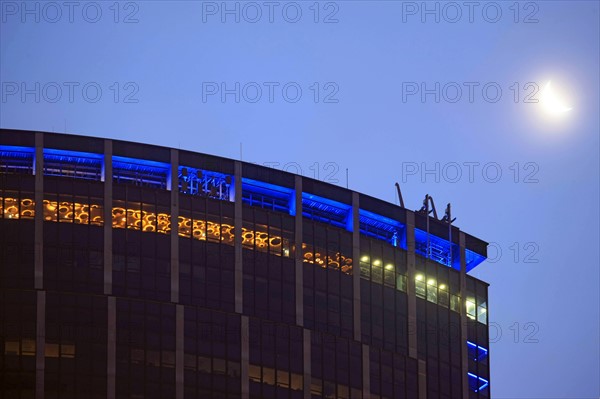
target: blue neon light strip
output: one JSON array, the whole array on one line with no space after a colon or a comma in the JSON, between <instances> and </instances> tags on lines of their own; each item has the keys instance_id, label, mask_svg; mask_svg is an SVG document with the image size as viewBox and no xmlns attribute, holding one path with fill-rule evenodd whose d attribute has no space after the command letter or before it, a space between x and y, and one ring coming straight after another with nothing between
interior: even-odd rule
<instances>
[{"instance_id":1,"label":"blue neon light strip","mask_svg":"<svg viewBox=\"0 0 600 399\"><path fill-rule=\"evenodd\" d=\"M455 257L456 259L452 259L451 254L452 247L449 241L436 236L432 234L429 234L429 243L430 247L429 252L430 252L429 256L431 260L449 267L452 267L460 269L460 263L455 261L459 257ZM419 229L415 229L415 247L416 253L427 258L427 232ZM451 258L453 263L451 265Z\"/></svg>"},{"instance_id":2,"label":"blue neon light strip","mask_svg":"<svg viewBox=\"0 0 600 399\"><path fill-rule=\"evenodd\" d=\"M118 156L113 156L113 180L126 183L130 182L136 185L147 186L157 188L166 189L168 184L168 180L170 164L158 162Z\"/></svg>"},{"instance_id":3,"label":"blue neon light strip","mask_svg":"<svg viewBox=\"0 0 600 399\"><path fill-rule=\"evenodd\" d=\"M242 178L242 201L249 205L295 215L295 190L288 188L247 178Z\"/></svg>"},{"instance_id":4,"label":"blue neon light strip","mask_svg":"<svg viewBox=\"0 0 600 399\"><path fill-rule=\"evenodd\" d=\"M465 252L466 271L468 272L484 261L487 258L468 249L466 249Z\"/></svg>"},{"instance_id":5,"label":"blue neon light strip","mask_svg":"<svg viewBox=\"0 0 600 399\"><path fill-rule=\"evenodd\" d=\"M303 216L310 219L326 223L352 231L352 225L350 216L351 212L351 206L329 199L321 197L316 195L303 192L302 197Z\"/></svg>"},{"instance_id":6,"label":"blue neon light strip","mask_svg":"<svg viewBox=\"0 0 600 399\"><path fill-rule=\"evenodd\" d=\"M234 193L234 189L233 176L227 174L185 166L178 166L178 186L181 193L227 201L235 202Z\"/></svg>"},{"instance_id":7,"label":"blue neon light strip","mask_svg":"<svg viewBox=\"0 0 600 399\"><path fill-rule=\"evenodd\" d=\"M14 146L10 146L0 145L0 153L34 153L36 148L30 147Z\"/></svg>"},{"instance_id":8,"label":"blue neon light strip","mask_svg":"<svg viewBox=\"0 0 600 399\"><path fill-rule=\"evenodd\" d=\"M144 170L160 172L167 172L170 168L170 164L156 161L144 160L135 158L131 158L119 156L112 156L113 164L114 169L114 165L118 164L120 168L128 170Z\"/></svg>"},{"instance_id":9,"label":"blue neon light strip","mask_svg":"<svg viewBox=\"0 0 600 399\"><path fill-rule=\"evenodd\" d=\"M52 149L44 148L43 151L45 159L47 156L60 157L71 158L76 160L81 158L83 162L89 159L100 160L104 158L104 154L98 154L94 153L71 151L66 150Z\"/></svg>"},{"instance_id":10,"label":"blue neon light strip","mask_svg":"<svg viewBox=\"0 0 600 399\"><path fill-rule=\"evenodd\" d=\"M0 146L0 171L7 173L30 174L34 174L34 161L35 149L32 147L8 146Z\"/></svg>"},{"instance_id":11,"label":"blue neon light strip","mask_svg":"<svg viewBox=\"0 0 600 399\"><path fill-rule=\"evenodd\" d=\"M485 348L470 341L467 341L467 343L469 351L469 355L473 360L478 361L479 361L485 358L488 354L488 349Z\"/></svg>"},{"instance_id":12,"label":"blue neon light strip","mask_svg":"<svg viewBox=\"0 0 600 399\"><path fill-rule=\"evenodd\" d=\"M44 175L66 177L99 181L102 179L102 171L103 155L99 154L53 149L44 149Z\"/></svg>"},{"instance_id":13,"label":"blue neon light strip","mask_svg":"<svg viewBox=\"0 0 600 399\"><path fill-rule=\"evenodd\" d=\"M372 237L389 242L391 244L396 247L400 247L406 250L406 242L405 225L397 221L375 213L361 209L359 209L360 233Z\"/></svg>"},{"instance_id":14,"label":"blue neon light strip","mask_svg":"<svg viewBox=\"0 0 600 399\"><path fill-rule=\"evenodd\" d=\"M469 383L470 387L474 392L478 392L483 390L488 387L489 383L489 381L470 372L468 372L469 379Z\"/></svg>"}]
</instances>

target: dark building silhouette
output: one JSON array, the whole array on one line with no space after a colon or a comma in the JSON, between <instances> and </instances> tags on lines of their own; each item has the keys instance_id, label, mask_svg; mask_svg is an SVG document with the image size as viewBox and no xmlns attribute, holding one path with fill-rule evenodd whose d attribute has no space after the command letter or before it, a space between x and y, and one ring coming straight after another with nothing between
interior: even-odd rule
<instances>
[{"instance_id":1,"label":"dark building silhouette","mask_svg":"<svg viewBox=\"0 0 600 399\"><path fill-rule=\"evenodd\" d=\"M341 187L249 163L186 151L116 140L60 134L3 129L0 136L0 398L486 398L490 398L487 311L487 284L466 274L486 258L486 243L443 221Z\"/></svg>"}]
</instances>

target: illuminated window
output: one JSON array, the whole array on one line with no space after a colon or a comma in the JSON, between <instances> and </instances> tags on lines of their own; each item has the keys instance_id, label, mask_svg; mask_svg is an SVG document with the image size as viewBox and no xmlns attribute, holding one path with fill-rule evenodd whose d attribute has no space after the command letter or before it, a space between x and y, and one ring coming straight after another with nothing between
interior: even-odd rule
<instances>
[{"instance_id":1,"label":"illuminated window","mask_svg":"<svg viewBox=\"0 0 600 399\"><path fill-rule=\"evenodd\" d=\"M448 308L449 306L449 294L447 290L447 286L443 284L439 284L441 285L438 288L438 304L441 306Z\"/></svg>"},{"instance_id":2,"label":"illuminated window","mask_svg":"<svg viewBox=\"0 0 600 399\"><path fill-rule=\"evenodd\" d=\"M310 390L312 395L318 395L318 396L322 395L322 380L318 378L314 377L312 377L311 381Z\"/></svg>"},{"instance_id":3,"label":"illuminated window","mask_svg":"<svg viewBox=\"0 0 600 399\"><path fill-rule=\"evenodd\" d=\"M405 275L402 275L398 274L396 280L396 289L400 291L405 292L407 291L407 279Z\"/></svg>"},{"instance_id":4,"label":"illuminated window","mask_svg":"<svg viewBox=\"0 0 600 399\"><path fill-rule=\"evenodd\" d=\"M362 255L360 259L360 265L361 277L368 279L370 278L370 261L369 256L365 255Z\"/></svg>"},{"instance_id":5,"label":"illuminated window","mask_svg":"<svg viewBox=\"0 0 600 399\"><path fill-rule=\"evenodd\" d=\"M467 298L466 303L466 312L468 317L473 320L476 320L476 309L475 300L472 298Z\"/></svg>"},{"instance_id":6,"label":"illuminated window","mask_svg":"<svg viewBox=\"0 0 600 399\"><path fill-rule=\"evenodd\" d=\"M384 269L384 284L388 286L394 287L395 283L395 267L393 263L387 263L385 264Z\"/></svg>"},{"instance_id":7,"label":"illuminated window","mask_svg":"<svg viewBox=\"0 0 600 399\"><path fill-rule=\"evenodd\" d=\"M74 218L74 205L72 202L68 201L61 201L60 203L59 201L58 212L58 218L59 222L65 222L72 223Z\"/></svg>"},{"instance_id":8,"label":"illuminated window","mask_svg":"<svg viewBox=\"0 0 600 399\"><path fill-rule=\"evenodd\" d=\"M75 356L75 346L72 344L61 344L60 347L60 357L65 358L74 358Z\"/></svg>"},{"instance_id":9,"label":"illuminated window","mask_svg":"<svg viewBox=\"0 0 600 399\"><path fill-rule=\"evenodd\" d=\"M426 285L425 278L423 274L417 274L415 278L415 286L416 294L417 296L425 299L426 297Z\"/></svg>"},{"instance_id":10,"label":"illuminated window","mask_svg":"<svg viewBox=\"0 0 600 399\"><path fill-rule=\"evenodd\" d=\"M47 199L43 200L43 204L44 220L47 221L56 221L58 217L58 201L46 200Z\"/></svg>"},{"instance_id":11,"label":"illuminated window","mask_svg":"<svg viewBox=\"0 0 600 399\"><path fill-rule=\"evenodd\" d=\"M178 235L184 237L191 237L192 227L192 222L191 218L182 216L180 216L182 215L178 216Z\"/></svg>"},{"instance_id":12,"label":"illuminated window","mask_svg":"<svg viewBox=\"0 0 600 399\"><path fill-rule=\"evenodd\" d=\"M46 342L45 349L45 357L58 358L59 356L59 344L47 343Z\"/></svg>"},{"instance_id":13,"label":"illuminated window","mask_svg":"<svg viewBox=\"0 0 600 399\"><path fill-rule=\"evenodd\" d=\"M303 389L303 376L299 374L293 373L291 375L291 389L294 390L299 391Z\"/></svg>"},{"instance_id":14,"label":"illuminated window","mask_svg":"<svg viewBox=\"0 0 600 399\"><path fill-rule=\"evenodd\" d=\"M35 356L35 351L36 345L35 340L29 339L24 339L20 341L5 341L4 347L4 351L5 355L14 355L19 356L17 355L28 356Z\"/></svg>"},{"instance_id":15,"label":"illuminated window","mask_svg":"<svg viewBox=\"0 0 600 399\"><path fill-rule=\"evenodd\" d=\"M95 225L101 226L105 223L103 223L104 214L103 216L104 208L102 205L96 204L91 204L89 210L90 208L90 224ZM100 202L99 200L96 202Z\"/></svg>"},{"instance_id":16,"label":"illuminated window","mask_svg":"<svg viewBox=\"0 0 600 399\"><path fill-rule=\"evenodd\" d=\"M460 297L456 295L451 294L450 299L450 308L451 310L456 312L460 312Z\"/></svg>"},{"instance_id":17,"label":"illuminated window","mask_svg":"<svg viewBox=\"0 0 600 399\"><path fill-rule=\"evenodd\" d=\"M257 365L250 364L249 367L249 376L250 380L259 383L261 382L261 367Z\"/></svg>"},{"instance_id":18,"label":"illuminated window","mask_svg":"<svg viewBox=\"0 0 600 399\"><path fill-rule=\"evenodd\" d=\"M114 205L112 209L112 228L125 228L127 220L126 215L126 210L124 201L114 201Z\"/></svg>"},{"instance_id":19,"label":"illuminated window","mask_svg":"<svg viewBox=\"0 0 600 399\"><path fill-rule=\"evenodd\" d=\"M159 212L157 216L156 215L157 225L157 231L164 234L169 233L171 228L170 225L170 215L167 213L163 212Z\"/></svg>"},{"instance_id":20,"label":"illuminated window","mask_svg":"<svg viewBox=\"0 0 600 399\"><path fill-rule=\"evenodd\" d=\"M18 219L20 214L19 209L19 200L15 197L4 197L3 200L3 217L6 219Z\"/></svg>"},{"instance_id":21,"label":"illuminated window","mask_svg":"<svg viewBox=\"0 0 600 399\"><path fill-rule=\"evenodd\" d=\"M262 369L263 373L263 377L262 382L269 385L275 385L275 371L273 368L263 367Z\"/></svg>"},{"instance_id":22,"label":"illuminated window","mask_svg":"<svg viewBox=\"0 0 600 399\"><path fill-rule=\"evenodd\" d=\"M488 303L484 302L478 305L477 319L480 323L487 324L487 304Z\"/></svg>"},{"instance_id":23,"label":"illuminated window","mask_svg":"<svg viewBox=\"0 0 600 399\"><path fill-rule=\"evenodd\" d=\"M436 281L432 279L428 279L427 282L427 300L430 302L437 303L437 288Z\"/></svg>"},{"instance_id":24,"label":"illuminated window","mask_svg":"<svg viewBox=\"0 0 600 399\"><path fill-rule=\"evenodd\" d=\"M36 348L36 344L35 340L31 339L25 339L21 341L21 354L25 356L35 356Z\"/></svg>"},{"instance_id":25,"label":"illuminated window","mask_svg":"<svg viewBox=\"0 0 600 399\"><path fill-rule=\"evenodd\" d=\"M277 370L277 386L284 388L289 388L290 385L289 380L289 372L280 370Z\"/></svg>"},{"instance_id":26,"label":"illuminated window","mask_svg":"<svg viewBox=\"0 0 600 399\"><path fill-rule=\"evenodd\" d=\"M22 218L27 219L33 219L35 215L35 203L33 199L21 199L21 209L20 213Z\"/></svg>"},{"instance_id":27,"label":"illuminated window","mask_svg":"<svg viewBox=\"0 0 600 399\"><path fill-rule=\"evenodd\" d=\"M4 351L5 355L20 355L20 342L18 341L5 341L5 349Z\"/></svg>"}]
</instances>

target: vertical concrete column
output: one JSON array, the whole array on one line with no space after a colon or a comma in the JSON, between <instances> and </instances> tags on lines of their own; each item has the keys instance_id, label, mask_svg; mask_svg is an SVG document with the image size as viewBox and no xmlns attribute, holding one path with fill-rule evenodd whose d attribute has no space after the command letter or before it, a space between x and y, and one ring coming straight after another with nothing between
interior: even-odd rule
<instances>
[{"instance_id":1,"label":"vertical concrete column","mask_svg":"<svg viewBox=\"0 0 600 399\"><path fill-rule=\"evenodd\" d=\"M461 231L459 235L460 271L460 316L461 324L460 322L461 344L461 357L462 373L463 399L469 399L468 364L468 350L466 342L467 340L467 326L468 320L466 312L466 305L465 307L467 293L466 286L466 263L465 240L465 234Z\"/></svg>"},{"instance_id":2,"label":"vertical concrete column","mask_svg":"<svg viewBox=\"0 0 600 399\"><path fill-rule=\"evenodd\" d=\"M359 210L359 194L353 191L352 196L352 211L351 215L352 219L352 243L353 249L352 253L353 263L353 310L354 332L354 340L361 341L362 336L361 327L361 303L360 280L360 274L361 274L359 261L360 257L360 233Z\"/></svg>"},{"instance_id":3,"label":"vertical concrete column","mask_svg":"<svg viewBox=\"0 0 600 399\"><path fill-rule=\"evenodd\" d=\"M44 218L43 209L44 190L43 183L43 133L35 132L35 161L34 170L35 176L34 180L35 188L34 196L35 204L34 233L34 287L37 289L43 289L43 222Z\"/></svg>"},{"instance_id":4,"label":"vertical concrete column","mask_svg":"<svg viewBox=\"0 0 600 399\"><path fill-rule=\"evenodd\" d=\"M418 379L419 395L419 399L426 399L427 397L427 382L426 361L419 358L418 363Z\"/></svg>"},{"instance_id":5,"label":"vertical concrete column","mask_svg":"<svg viewBox=\"0 0 600 399\"><path fill-rule=\"evenodd\" d=\"M170 209L171 217L170 223L171 229L170 233L171 245L171 302L178 303L179 301L179 247L178 242L179 238L178 233L179 207L178 167L179 165L178 150L174 149L171 149L171 166L170 177L171 205Z\"/></svg>"},{"instance_id":6,"label":"vertical concrete column","mask_svg":"<svg viewBox=\"0 0 600 399\"><path fill-rule=\"evenodd\" d=\"M303 239L302 197L302 176L295 176L295 198L293 199L295 202L295 281L296 317L296 325L303 326L304 315L303 312L303 251L302 247Z\"/></svg>"},{"instance_id":7,"label":"vertical concrete column","mask_svg":"<svg viewBox=\"0 0 600 399\"><path fill-rule=\"evenodd\" d=\"M240 366L241 382L241 398L245 399L249 398L249 320L248 316L241 315L241 362Z\"/></svg>"},{"instance_id":8,"label":"vertical concrete column","mask_svg":"<svg viewBox=\"0 0 600 399\"><path fill-rule=\"evenodd\" d=\"M408 308L408 344L409 356L415 359L418 357L417 344L417 327L416 304L416 289L415 285L416 267L415 240L415 227L414 212L407 210L406 213L406 226L407 248L407 286Z\"/></svg>"},{"instance_id":9,"label":"vertical concrete column","mask_svg":"<svg viewBox=\"0 0 600 399\"><path fill-rule=\"evenodd\" d=\"M107 399L113 399L116 397L116 298L112 296L108 296L107 299Z\"/></svg>"},{"instance_id":10,"label":"vertical concrete column","mask_svg":"<svg viewBox=\"0 0 600 399\"><path fill-rule=\"evenodd\" d=\"M235 311L240 314L243 313L243 279L242 236L241 234L243 226L242 207L242 163L238 161L235 161L234 168L234 179L235 195L234 216L235 234L234 238L235 274Z\"/></svg>"},{"instance_id":11,"label":"vertical concrete column","mask_svg":"<svg viewBox=\"0 0 600 399\"><path fill-rule=\"evenodd\" d=\"M35 387L36 395L36 399L44 399L45 375L45 319L46 297L46 291L36 291L37 296L36 301L36 389Z\"/></svg>"},{"instance_id":12,"label":"vertical concrete column","mask_svg":"<svg viewBox=\"0 0 600 399\"><path fill-rule=\"evenodd\" d=\"M112 218L113 196L113 177L112 154L112 140L104 140L104 153L103 172L102 174L104 182L104 223L103 227L104 247L104 295L112 295L112 278L113 256L112 233Z\"/></svg>"},{"instance_id":13,"label":"vertical concrete column","mask_svg":"<svg viewBox=\"0 0 600 399\"><path fill-rule=\"evenodd\" d=\"M363 398L371 398L370 385L370 360L369 345L365 344L362 344L362 360L363 394Z\"/></svg>"},{"instance_id":14,"label":"vertical concrete column","mask_svg":"<svg viewBox=\"0 0 600 399\"><path fill-rule=\"evenodd\" d=\"M312 371L311 360L311 330L303 329L303 385L304 399L311 399L311 387L312 379L311 375Z\"/></svg>"},{"instance_id":15,"label":"vertical concrete column","mask_svg":"<svg viewBox=\"0 0 600 399\"><path fill-rule=\"evenodd\" d=\"M184 395L184 306L179 304L176 305L176 330L175 361L175 373L176 382L175 386L176 394L176 399L183 399Z\"/></svg>"}]
</instances>

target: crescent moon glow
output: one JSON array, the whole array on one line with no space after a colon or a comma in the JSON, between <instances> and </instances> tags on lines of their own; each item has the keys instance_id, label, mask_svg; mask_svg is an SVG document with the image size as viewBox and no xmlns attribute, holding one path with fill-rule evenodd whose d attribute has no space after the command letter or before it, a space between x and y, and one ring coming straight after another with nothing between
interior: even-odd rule
<instances>
[{"instance_id":1,"label":"crescent moon glow","mask_svg":"<svg viewBox=\"0 0 600 399\"><path fill-rule=\"evenodd\" d=\"M544 111L548 114L552 116L558 116L563 115L567 113L572 110L572 107L565 105L564 101L560 97L554 90L551 85L551 81L549 80L541 94L540 98L540 102Z\"/></svg>"}]
</instances>

